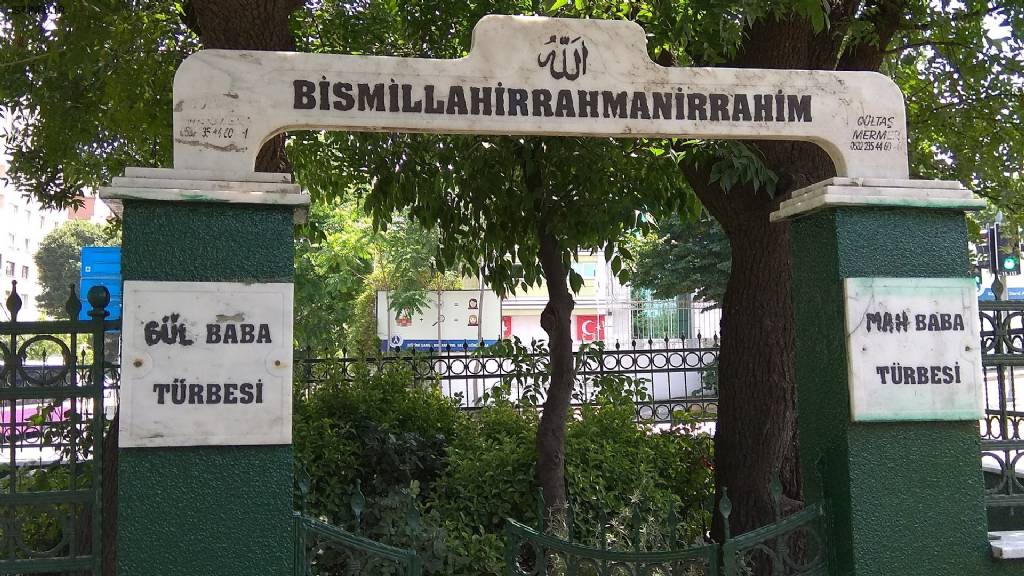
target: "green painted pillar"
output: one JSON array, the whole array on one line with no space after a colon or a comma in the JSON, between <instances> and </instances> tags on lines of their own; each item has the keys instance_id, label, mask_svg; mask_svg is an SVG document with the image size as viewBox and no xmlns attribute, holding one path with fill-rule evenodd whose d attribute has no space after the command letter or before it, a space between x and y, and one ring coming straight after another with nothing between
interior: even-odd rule
<instances>
[{"instance_id":1,"label":"green painted pillar","mask_svg":"<svg viewBox=\"0 0 1024 576\"><path fill-rule=\"evenodd\" d=\"M793 292L796 328L796 374L801 456L806 500L828 500L831 507L831 545L835 555L835 574L863 576L927 576L1024 573L1022 564L992 562L987 542L978 421L852 421L844 285L847 278L960 278L968 275L966 226L963 209L976 209L980 203L955 186L903 181L882 188L865 186L851 192L849 179L834 179L795 194L772 219L790 218L793 256Z\"/></svg>"},{"instance_id":2,"label":"green painted pillar","mask_svg":"<svg viewBox=\"0 0 1024 576\"><path fill-rule=\"evenodd\" d=\"M230 575L289 575L293 573L293 458L291 444L239 446L233 445L120 448L118 456L118 570L123 575L169 576ZM295 206L303 204L304 195L294 194L277 203L271 193L250 202L243 191L202 193L205 201L179 201L186 195L176 190L154 194L152 189L118 185L102 190L105 198L123 212L123 273L125 281L291 283L293 276L293 222ZM225 184L196 181L193 188L223 189Z\"/></svg>"}]
</instances>

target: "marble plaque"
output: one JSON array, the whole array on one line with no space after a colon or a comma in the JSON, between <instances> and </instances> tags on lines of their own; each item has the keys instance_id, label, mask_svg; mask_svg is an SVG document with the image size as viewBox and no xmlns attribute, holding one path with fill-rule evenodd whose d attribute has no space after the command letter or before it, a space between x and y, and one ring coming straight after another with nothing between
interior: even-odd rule
<instances>
[{"instance_id":1,"label":"marble plaque","mask_svg":"<svg viewBox=\"0 0 1024 576\"><path fill-rule=\"evenodd\" d=\"M941 420L979 420L984 412L977 298L974 282L972 278L850 278L845 280L845 301L851 417L855 421Z\"/></svg>"},{"instance_id":2,"label":"marble plaque","mask_svg":"<svg viewBox=\"0 0 1024 576\"><path fill-rule=\"evenodd\" d=\"M286 444L291 443L293 285L285 283L249 284L234 283L126 281L124 287L120 437L121 447Z\"/></svg>"}]
</instances>

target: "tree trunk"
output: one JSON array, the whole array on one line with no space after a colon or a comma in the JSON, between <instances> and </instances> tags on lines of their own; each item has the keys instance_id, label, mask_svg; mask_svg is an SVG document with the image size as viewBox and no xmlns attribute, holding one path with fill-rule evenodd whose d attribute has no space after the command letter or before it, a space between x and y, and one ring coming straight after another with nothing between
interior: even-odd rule
<instances>
[{"instance_id":1,"label":"tree trunk","mask_svg":"<svg viewBox=\"0 0 1024 576\"><path fill-rule=\"evenodd\" d=\"M786 499L783 508L795 508L802 498L795 405L794 360L794 332L791 296L791 262L789 228L787 223L769 224L769 213L792 191L835 175L835 166L823 150L809 143L776 141L747 143L761 153L765 164L779 176L775 196L740 185L726 192L708 179L709 169L692 163L682 165L685 175L706 208L724 228L732 248L732 272L723 301L722 338L719 372L721 394L715 440L716 460L716 502L726 488L733 505L729 528L734 535L771 523L773 516L767 487L774 470L779 469ZM886 48L906 15L906 0L840 0L830 4L829 27L816 33L807 20L797 16L761 19L744 30L744 40L735 57L723 65L738 68L877 70ZM877 42L869 39L844 46L844 36L857 19L877 33ZM713 526L716 537L721 537L721 518L716 512Z\"/></svg>"},{"instance_id":2,"label":"tree trunk","mask_svg":"<svg viewBox=\"0 0 1024 576\"><path fill-rule=\"evenodd\" d=\"M537 223L538 257L544 276L549 299L541 315L541 326L549 336L550 379L536 438L537 461L535 471L537 481L542 489L548 517L557 516L565 507L567 502L564 469L566 424L575 377L575 370L572 347L571 316L575 304L568 283L568 270L563 260L561 247L553 231L556 224L546 217L545 202L546 194L542 165L540 159L542 144L537 139L527 139L519 151L524 188L533 197Z\"/></svg>"},{"instance_id":3,"label":"tree trunk","mask_svg":"<svg viewBox=\"0 0 1024 576\"><path fill-rule=\"evenodd\" d=\"M741 533L761 526L772 517L768 488L772 472L787 458L795 427L793 372L794 335L790 294L790 244L788 224L769 224L768 210L747 213L729 235L732 252L732 271L723 302L720 359L720 400L715 438L716 487L719 498L726 487L734 505L730 525L733 533ZM788 490L790 496L799 498L798 484ZM798 474L797 470L786 470L790 474Z\"/></svg>"},{"instance_id":4,"label":"tree trunk","mask_svg":"<svg viewBox=\"0 0 1024 576\"><path fill-rule=\"evenodd\" d=\"M303 0L193 0L185 5L184 22L200 39L204 48L211 49L295 51L295 42L289 24L290 16L304 5ZM258 154L255 169L260 172L291 172L291 166L285 154L285 134L279 134L266 142Z\"/></svg>"},{"instance_id":5,"label":"tree trunk","mask_svg":"<svg viewBox=\"0 0 1024 576\"><path fill-rule=\"evenodd\" d=\"M788 508L795 508L802 496L796 436L794 369L794 332L791 296L791 255L788 223L770 223L769 216L787 192L835 174L828 155L814 145L794 142L752 142L779 176L778 190L774 198L765 191L739 186L726 192L708 180L708 171L695 165L684 165L684 172L708 211L718 220L730 241L732 252L732 272L724 295L719 369L720 399L715 439L716 461L716 502L727 489L733 505L729 531L735 535L768 524L774 519L768 489L772 473L780 470ZM716 538L722 535L721 516L715 514L713 528Z\"/></svg>"},{"instance_id":6,"label":"tree trunk","mask_svg":"<svg viewBox=\"0 0 1024 576\"><path fill-rule=\"evenodd\" d=\"M550 347L550 380L536 439L537 457L536 474L538 482L542 489L549 517L564 509L567 501L564 470L566 425L575 375L571 329L571 314L575 305L567 281L568 271L563 263L557 240L551 232L541 229L540 236L539 258L545 277L549 300L541 316L541 326L548 335Z\"/></svg>"}]
</instances>

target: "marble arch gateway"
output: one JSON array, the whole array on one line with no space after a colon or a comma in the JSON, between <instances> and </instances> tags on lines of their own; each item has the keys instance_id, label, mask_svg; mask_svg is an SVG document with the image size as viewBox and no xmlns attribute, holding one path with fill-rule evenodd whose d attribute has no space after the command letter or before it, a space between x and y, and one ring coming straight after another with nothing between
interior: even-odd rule
<instances>
[{"instance_id":1,"label":"marble arch gateway","mask_svg":"<svg viewBox=\"0 0 1024 576\"><path fill-rule=\"evenodd\" d=\"M290 574L294 571L292 505L292 400L293 220L303 218L309 199L287 175L254 172L256 154L270 137L289 130L385 131L474 134L801 140L816 143L833 158L838 176L791 193L771 220L789 220L793 249L797 392L805 495L811 501L833 497L830 538L843 573L877 576L892 574L949 575L995 573L987 555L983 495L977 452L981 373L974 282L966 277L966 229L962 212L985 206L958 182L909 180L905 110L901 92L885 75L863 72L660 67L647 54L643 29L629 22L487 15L475 26L470 54L453 60L272 52L199 51L180 65L173 87L173 168L130 168L100 194L123 213L125 289L118 486L118 565L123 574ZM146 338L147 330L161 321L175 327L178 337ZM939 330L921 329L914 318L939 317ZM942 330L943 317L965 320ZM927 547L929 555L901 553Z\"/></svg>"},{"instance_id":2,"label":"marble arch gateway","mask_svg":"<svg viewBox=\"0 0 1024 576\"><path fill-rule=\"evenodd\" d=\"M311 129L489 134L787 139L812 141L828 151L840 176L906 178L908 174L903 95L890 79L878 73L704 68L665 68L649 59L643 29L627 21L557 19L490 15L474 27L472 49L464 59L441 60L349 55L203 50L188 58L174 77L174 168L251 173L257 152L269 137L286 130Z\"/></svg>"}]
</instances>

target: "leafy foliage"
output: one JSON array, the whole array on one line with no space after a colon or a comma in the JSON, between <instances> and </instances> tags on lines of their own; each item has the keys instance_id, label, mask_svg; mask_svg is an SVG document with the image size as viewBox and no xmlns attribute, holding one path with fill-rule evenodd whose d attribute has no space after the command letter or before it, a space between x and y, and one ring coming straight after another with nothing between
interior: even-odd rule
<instances>
[{"instance_id":1,"label":"leafy foliage","mask_svg":"<svg viewBox=\"0 0 1024 576\"><path fill-rule=\"evenodd\" d=\"M695 221L687 221L674 217L661 224L657 233L638 239L635 249L637 259L633 276L633 286L650 290L656 298L666 299L694 294L697 300L716 302L722 301L731 270L731 251L729 242L718 223L708 215Z\"/></svg>"},{"instance_id":2,"label":"leafy foliage","mask_svg":"<svg viewBox=\"0 0 1024 576\"><path fill-rule=\"evenodd\" d=\"M443 469L444 453L461 417L454 401L444 397L435 389L411 385L411 376L402 366L396 365L387 370L371 375L364 368L353 381L335 380L313 390L306 399L296 399L295 432L296 459L310 477L308 506L336 521L345 521L349 512L347 493L358 480L369 496L387 495L390 486L406 486L413 481L429 485Z\"/></svg>"},{"instance_id":3,"label":"leafy foliage","mask_svg":"<svg viewBox=\"0 0 1024 576\"><path fill-rule=\"evenodd\" d=\"M296 237L295 256L295 298L297 302L294 333L297 342L320 350L340 345L345 337L345 326L352 322L353 302L361 291L372 266L366 242L370 232L353 207L349 205L323 202L312 204L305 234Z\"/></svg>"},{"instance_id":4,"label":"leafy foliage","mask_svg":"<svg viewBox=\"0 0 1024 576\"><path fill-rule=\"evenodd\" d=\"M458 278L436 273L433 259L437 248L436 233L399 216L387 230L375 231L370 220L355 202L334 199L315 203L311 207L310 220L296 239L296 318L295 335L297 343L323 351L335 352L347 347L355 351L370 352L377 349L375 307L377 290L390 290L390 307L396 315L418 312L426 305L427 290L453 289L458 283Z\"/></svg>"},{"instance_id":5,"label":"leafy foliage","mask_svg":"<svg viewBox=\"0 0 1024 576\"><path fill-rule=\"evenodd\" d=\"M432 388L413 385L404 367L373 374L361 370L351 381L335 380L296 399L295 438L296 461L307 477L302 486L303 504L311 513L355 531L357 525L350 506L357 485L367 498L359 532L386 543L418 550L428 574L473 575L503 573L503 530L505 517L535 524L538 519L538 501L533 469L537 457L533 441L538 424L536 400L520 406L499 393L492 396L494 402L472 415L464 414ZM697 540L706 530L708 509L705 503L711 493L711 438L680 426L661 433L635 423L632 400L636 384L622 379L601 380L596 404L570 423L567 459L569 486L581 535L591 531L603 514L615 525L623 511L638 501L645 517L662 518L670 502L685 512L680 522L688 539ZM527 373L535 367L526 363L519 372Z\"/></svg>"},{"instance_id":6,"label":"leafy foliage","mask_svg":"<svg viewBox=\"0 0 1024 576\"><path fill-rule=\"evenodd\" d=\"M38 307L51 317L64 317L64 306L69 294L69 286L78 287L80 278L80 259L82 246L109 245L114 243L103 226L86 221L70 220L47 234L40 243L34 258L38 268L39 282L43 290L36 298Z\"/></svg>"},{"instance_id":7,"label":"leafy foliage","mask_svg":"<svg viewBox=\"0 0 1024 576\"><path fill-rule=\"evenodd\" d=\"M180 20L181 3L171 0L97 0L88 2L7 2L0 11L0 108L6 116L4 140L10 159L9 178L19 191L30 194L47 206L68 207L86 190L106 184L126 166L156 166L169 164L171 147L171 83L176 66L198 46Z\"/></svg>"}]
</instances>

